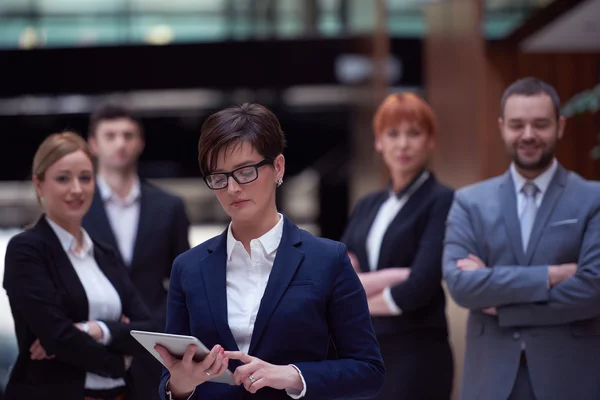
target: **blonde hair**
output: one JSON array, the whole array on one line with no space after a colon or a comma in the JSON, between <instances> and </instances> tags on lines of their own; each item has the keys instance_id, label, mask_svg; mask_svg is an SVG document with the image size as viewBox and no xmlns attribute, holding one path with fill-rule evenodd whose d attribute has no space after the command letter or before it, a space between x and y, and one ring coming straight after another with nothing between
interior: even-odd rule
<instances>
[{"instance_id":1,"label":"blonde hair","mask_svg":"<svg viewBox=\"0 0 600 400\"><path fill-rule=\"evenodd\" d=\"M64 132L62 133L56 133L49 136L41 143L36 152L33 159L32 170L32 178L37 178L40 182L44 181L46 172L52 165L65 156L80 150L84 152L94 167L94 160L87 143L81 136L73 132ZM39 205L43 207L41 199L36 193Z\"/></svg>"},{"instance_id":2,"label":"blonde hair","mask_svg":"<svg viewBox=\"0 0 600 400\"><path fill-rule=\"evenodd\" d=\"M79 150L83 151L93 164L93 157L85 140L80 136L73 132L65 132L61 133L56 133L49 136L41 143L36 152L33 159L32 170L32 177L36 177L40 181L44 180L46 171L55 163L66 155L73 153Z\"/></svg>"}]
</instances>

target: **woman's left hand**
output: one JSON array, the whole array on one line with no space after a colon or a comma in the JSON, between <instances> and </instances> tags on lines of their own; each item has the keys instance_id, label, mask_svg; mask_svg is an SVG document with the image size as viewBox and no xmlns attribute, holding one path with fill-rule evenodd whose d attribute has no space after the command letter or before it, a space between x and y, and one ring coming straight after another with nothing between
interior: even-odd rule
<instances>
[{"instance_id":1,"label":"woman's left hand","mask_svg":"<svg viewBox=\"0 0 600 400\"><path fill-rule=\"evenodd\" d=\"M233 375L236 384L243 384L246 390L251 393L255 393L260 389L264 387L269 387L280 390L288 389L295 390L299 392L303 391L303 384L299 372L291 365L274 365L257 358L238 351L226 351L225 354L230 360L239 360L245 364L237 368Z\"/></svg>"}]
</instances>

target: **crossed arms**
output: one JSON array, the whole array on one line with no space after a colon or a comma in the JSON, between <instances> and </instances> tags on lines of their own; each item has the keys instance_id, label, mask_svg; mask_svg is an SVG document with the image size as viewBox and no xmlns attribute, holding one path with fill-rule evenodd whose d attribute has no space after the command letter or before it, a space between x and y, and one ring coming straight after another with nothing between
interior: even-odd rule
<instances>
[{"instance_id":1,"label":"crossed arms","mask_svg":"<svg viewBox=\"0 0 600 400\"><path fill-rule=\"evenodd\" d=\"M440 261L442 256L442 245L444 237L446 220L454 195L452 191L436 197L431 205L425 226L419 240L419 246L414 257L410 268L403 267L387 268L376 271L365 273L360 272L357 258L350 254L351 261L360 278L367 295L370 313L377 316L396 315L402 312L413 312L429 305L434 297L439 291L441 279ZM398 251L402 251L402 243L397 243Z\"/></svg>"},{"instance_id":2,"label":"crossed arms","mask_svg":"<svg viewBox=\"0 0 600 400\"><path fill-rule=\"evenodd\" d=\"M560 325L591 318L600 315L600 210L596 207L588 218L586 228L581 243L577 268L571 264L550 266L546 265L531 266L503 265L485 266L479 258L478 244L469 211L468 201L462 193L457 193L448 217L445 244L443 256L443 275L452 298L460 305L473 310L495 309L501 327Z\"/></svg>"}]
</instances>

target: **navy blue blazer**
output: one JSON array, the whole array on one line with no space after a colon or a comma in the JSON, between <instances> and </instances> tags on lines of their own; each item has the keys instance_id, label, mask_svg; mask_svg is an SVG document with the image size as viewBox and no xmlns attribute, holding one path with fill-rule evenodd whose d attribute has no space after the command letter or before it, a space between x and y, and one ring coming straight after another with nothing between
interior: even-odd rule
<instances>
[{"instance_id":1,"label":"navy blue blazer","mask_svg":"<svg viewBox=\"0 0 600 400\"><path fill-rule=\"evenodd\" d=\"M249 350L249 354L270 363L280 365L295 364L302 372L307 388L305 399L354 399L373 398L381 390L385 377L384 365L370 319L366 295L347 255L346 247L341 243L315 237L285 218L282 238L256 320ZM219 343L227 350L239 350L228 325L226 287L226 254L227 230L220 235L211 239L179 256L173 264L167 307L167 333L194 335L210 348ZM208 382L198 386L193 398L198 400L223 399L291 399L284 390L265 388L252 395L242 387ZM170 374L165 368L160 388L161 399L165 400L165 386ZM337 359L327 359L330 343L335 344ZM233 372L240 363L232 360L229 367Z\"/></svg>"}]
</instances>

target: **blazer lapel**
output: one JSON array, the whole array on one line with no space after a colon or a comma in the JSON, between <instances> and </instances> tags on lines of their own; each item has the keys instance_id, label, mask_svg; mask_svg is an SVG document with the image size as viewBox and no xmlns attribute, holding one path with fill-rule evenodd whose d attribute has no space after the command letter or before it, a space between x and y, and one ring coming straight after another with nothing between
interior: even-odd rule
<instances>
[{"instance_id":1,"label":"blazer lapel","mask_svg":"<svg viewBox=\"0 0 600 400\"><path fill-rule=\"evenodd\" d=\"M367 215L365 220L368 228L365 233L363 238L361 237L362 246L360 248L362 254L358 254L360 262L360 268L362 272L371 272L368 259L369 261L368 253L366 247L366 239L371 228L382 204L388 199L390 191L386 190L381 192L377 199L374 206L370 208Z\"/></svg>"},{"instance_id":2,"label":"blazer lapel","mask_svg":"<svg viewBox=\"0 0 600 400\"><path fill-rule=\"evenodd\" d=\"M70 304L73 308L75 317L80 321L85 321L89 319L89 308L87 296L84 288L75 270L54 231L47 222L43 215L36 226L46 238L54 260L58 275L62 281L66 292L71 300Z\"/></svg>"},{"instance_id":3,"label":"blazer lapel","mask_svg":"<svg viewBox=\"0 0 600 400\"><path fill-rule=\"evenodd\" d=\"M507 171L499 189L502 218L507 232L507 236L517 260L520 265L526 265L525 260L525 255L522 248L522 243L521 228L517 210L517 201L514 184L509 171Z\"/></svg>"},{"instance_id":4,"label":"blazer lapel","mask_svg":"<svg viewBox=\"0 0 600 400\"><path fill-rule=\"evenodd\" d=\"M208 251L211 253L201 262L206 265L201 269L209 306L211 311L212 316L223 343L220 343L225 349L235 351L239 350L228 324L227 294L226 289L226 266L227 254L226 250L227 240L227 229L216 242L214 247Z\"/></svg>"},{"instance_id":5,"label":"blazer lapel","mask_svg":"<svg viewBox=\"0 0 600 400\"><path fill-rule=\"evenodd\" d=\"M136 261L142 251L144 246L149 244L146 238L147 234L151 231L152 223L151 215L152 217L153 212L159 212L159 210L154 210L145 184L141 183L139 206L140 206L137 231L134 245L134 249L130 267L133 269L136 264Z\"/></svg>"},{"instance_id":6,"label":"blazer lapel","mask_svg":"<svg viewBox=\"0 0 600 400\"><path fill-rule=\"evenodd\" d=\"M95 238L105 242L115 249L119 248L107 215L102 198L97 187L96 189L91 207L86 216L88 222L88 226L93 226L93 231L96 232ZM91 230L85 229L89 232ZM119 252L119 257L121 257Z\"/></svg>"},{"instance_id":7,"label":"blazer lapel","mask_svg":"<svg viewBox=\"0 0 600 400\"><path fill-rule=\"evenodd\" d=\"M550 216L563 192L566 181L567 174L565 170L559 165L544 197L536 215L527 248L526 257L526 261L527 265L531 262L536 248L542 235L542 233L548 221Z\"/></svg>"},{"instance_id":8,"label":"blazer lapel","mask_svg":"<svg viewBox=\"0 0 600 400\"><path fill-rule=\"evenodd\" d=\"M397 247L393 243L397 229L396 228L405 226L402 222L415 215L415 211L422 205L425 204L426 198L430 193L429 189L435 181L433 174L430 174L429 178L411 194L406 202L401 208L387 228L382 240L381 250L378 260L377 270L380 270L384 265L388 265L389 254L397 251ZM377 210L379 212L379 206Z\"/></svg>"},{"instance_id":9,"label":"blazer lapel","mask_svg":"<svg viewBox=\"0 0 600 400\"><path fill-rule=\"evenodd\" d=\"M304 257L304 253L297 248L301 241L300 229L285 217L282 239L279 246L264 294L261 301L259 311L256 319L249 349L249 354L253 354L258 344L271 316L277 307L283 295L287 289Z\"/></svg>"}]
</instances>

